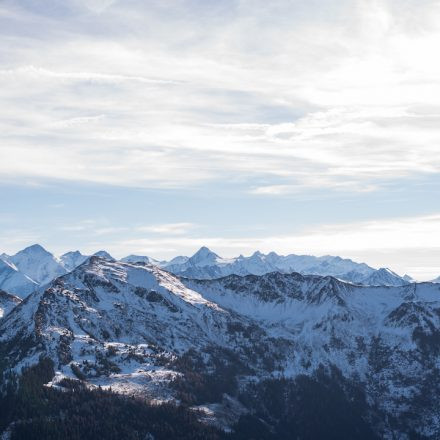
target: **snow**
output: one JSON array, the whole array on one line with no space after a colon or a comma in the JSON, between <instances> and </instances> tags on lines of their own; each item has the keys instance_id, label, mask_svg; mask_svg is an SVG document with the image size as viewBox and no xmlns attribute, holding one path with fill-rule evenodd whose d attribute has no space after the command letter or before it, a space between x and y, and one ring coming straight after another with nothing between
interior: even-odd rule
<instances>
[{"instance_id":1,"label":"snow","mask_svg":"<svg viewBox=\"0 0 440 440\"><path fill-rule=\"evenodd\" d=\"M401 277L388 269L383 268L376 270L362 263L356 263L351 260L330 256L317 257L306 255L297 255L293 254L282 256L272 252L266 255L258 251L248 257L241 255L236 258L222 258L206 247L201 247L192 257L178 256L169 261L159 261L147 256L137 255L130 255L123 258L121 262L150 264L163 268L172 273L190 278L207 279L215 279L233 274L242 275L254 274L261 275L276 271L286 273L298 272L303 274L330 275L342 280L357 284L399 286L414 282L409 276ZM80 265L85 263L90 257L78 251L67 252L58 258L37 244L26 248L12 256L4 254L0 255L0 288L25 298L39 286L46 286L54 279L73 270ZM102 250L93 254L111 261L116 261L107 251Z\"/></svg>"},{"instance_id":2,"label":"snow","mask_svg":"<svg viewBox=\"0 0 440 440\"><path fill-rule=\"evenodd\" d=\"M34 245L24 249L16 254L10 257L10 261L14 264L21 273L24 274L39 284L46 284L56 277L65 274L66 271L58 259L55 258L54 255L48 252L41 245Z\"/></svg>"},{"instance_id":3,"label":"snow","mask_svg":"<svg viewBox=\"0 0 440 440\"><path fill-rule=\"evenodd\" d=\"M351 260L331 256L317 257L305 255L293 255L281 256L273 252L266 255L258 251L248 257L242 256L226 259L219 256L206 247L203 247L191 257L179 257L169 262L163 262L158 264L175 274L186 276L190 278L209 279L218 278L232 274L243 275L251 274L260 275L276 271L287 273L297 272L304 274L311 274L325 276L330 275L349 282L368 285L404 285L409 282L388 269L382 269L376 270L363 263L356 263Z\"/></svg>"},{"instance_id":4,"label":"snow","mask_svg":"<svg viewBox=\"0 0 440 440\"><path fill-rule=\"evenodd\" d=\"M73 251L63 254L60 258L60 262L66 270L68 272L72 271L73 270L80 265L85 262L88 257L88 256L82 254L81 252L77 251Z\"/></svg>"},{"instance_id":5,"label":"snow","mask_svg":"<svg viewBox=\"0 0 440 440\"><path fill-rule=\"evenodd\" d=\"M93 256L97 256L102 257L108 260L115 260L108 252L104 250L101 250L93 254Z\"/></svg>"},{"instance_id":6,"label":"snow","mask_svg":"<svg viewBox=\"0 0 440 440\"><path fill-rule=\"evenodd\" d=\"M4 290L19 296L23 298L33 291L38 287L38 283L36 282L26 275L20 272L14 264L4 260L0 258L0 289Z\"/></svg>"},{"instance_id":7,"label":"snow","mask_svg":"<svg viewBox=\"0 0 440 440\"><path fill-rule=\"evenodd\" d=\"M19 304L21 303L21 299L18 297L10 294L1 290L0 291L0 319L4 317L6 315L14 308Z\"/></svg>"},{"instance_id":8,"label":"snow","mask_svg":"<svg viewBox=\"0 0 440 440\"><path fill-rule=\"evenodd\" d=\"M132 263L136 263L141 262L147 264L159 265L160 263L159 261L147 256L134 255L130 255L126 257L125 257L120 260L122 262Z\"/></svg>"},{"instance_id":9,"label":"snow","mask_svg":"<svg viewBox=\"0 0 440 440\"><path fill-rule=\"evenodd\" d=\"M140 395L160 402L175 398L169 383L181 374L171 366L173 361L192 348L208 359L213 348L233 350L244 362L253 362L255 380L278 375L292 378L300 374L311 374L321 365L338 367L345 376L364 383L370 399L374 399L379 385L385 385L380 404L390 413L399 414L407 409L410 401L418 389L412 378L425 374L426 367L417 342L413 336L415 329L427 332L440 328L440 284L416 283L399 286L366 286L344 282L330 276L291 274L276 272L259 275L230 275L217 279L192 279L180 278L156 265L145 262L121 262L94 255L71 272L54 280L44 289L37 290L0 320L0 342L12 341L17 335L24 338L35 336L36 344L22 354L13 353L15 371L19 372L22 366L35 364L43 353L54 359L58 373L48 385L57 387L62 377L75 378L72 364L86 372L88 385L105 387L121 393ZM205 247L190 264L210 264L216 267L225 267L246 260L256 271L262 261L276 261L277 255L256 253L251 258L239 257L232 262L219 261L219 257ZM220 423L225 402L199 407L205 420ZM386 366L375 372L374 367L373 345L378 343L385 353ZM277 359L279 363L271 370L261 364L261 347L271 359ZM396 275L387 269L380 269L372 273L385 279ZM333 257L323 257L328 263L345 265L344 260L333 261ZM433 365L440 366L439 356L433 360Z\"/></svg>"}]
</instances>

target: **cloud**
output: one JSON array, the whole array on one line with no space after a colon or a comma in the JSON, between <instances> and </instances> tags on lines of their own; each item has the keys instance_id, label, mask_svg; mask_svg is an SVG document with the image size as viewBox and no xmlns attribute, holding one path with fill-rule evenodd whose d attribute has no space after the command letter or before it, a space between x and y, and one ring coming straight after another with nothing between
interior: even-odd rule
<instances>
[{"instance_id":1,"label":"cloud","mask_svg":"<svg viewBox=\"0 0 440 440\"><path fill-rule=\"evenodd\" d=\"M107 10L112 4L116 3L117 0L75 0L75 1L78 5L86 8L95 13L100 14Z\"/></svg>"},{"instance_id":2,"label":"cloud","mask_svg":"<svg viewBox=\"0 0 440 440\"><path fill-rule=\"evenodd\" d=\"M155 234L181 235L189 232L194 229L197 225L190 223L169 223L167 224L163 224L144 226L137 227L136 230L140 232L147 232Z\"/></svg>"},{"instance_id":3,"label":"cloud","mask_svg":"<svg viewBox=\"0 0 440 440\"><path fill-rule=\"evenodd\" d=\"M437 26L440 10L436 1L406 2L404 7L394 1L289 2L229 1L216 5L181 0L171 9L156 1L123 3L104 0L86 1L74 0L61 6L32 8L30 4L2 3L0 18L7 44L2 45L0 63L2 115L0 122L0 178L21 182L63 180L147 188L202 188L208 182L248 182L246 191L259 195L278 196L304 189L357 192L378 190L391 181L440 173L440 108L436 99L440 92L440 63L434 55L440 36Z\"/></svg>"},{"instance_id":4,"label":"cloud","mask_svg":"<svg viewBox=\"0 0 440 440\"><path fill-rule=\"evenodd\" d=\"M69 232L76 232L89 231L93 230L97 227L98 223L98 221L93 219L85 219L87 220L82 220L77 222L74 224L66 224L59 226L59 230Z\"/></svg>"},{"instance_id":5,"label":"cloud","mask_svg":"<svg viewBox=\"0 0 440 440\"><path fill-rule=\"evenodd\" d=\"M42 79L46 78L52 81L57 80L64 82L78 83L85 82L111 84L119 84L123 82L137 82L156 85L171 84L176 83L176 81L155 79L140 76L109 74L94 72L70 72L49 70L41 67L37 67L32 65L28 65L14 69L0 70L0 75L6 78L13 78L17 79L21 78L22 81L30 81L41 78Z\"/></svg>"}]
</instances>

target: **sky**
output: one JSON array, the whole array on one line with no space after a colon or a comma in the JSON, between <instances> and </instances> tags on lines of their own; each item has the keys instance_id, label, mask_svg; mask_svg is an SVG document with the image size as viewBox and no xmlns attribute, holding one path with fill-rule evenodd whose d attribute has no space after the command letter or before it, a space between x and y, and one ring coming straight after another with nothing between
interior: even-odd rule
<instances>
[{"instance_id":1,"label":"sky","mask_svg":"<svg viewBox=\"0 0 440 440\"><path fill-rule=\"evenodd\" d=\"M204 244L225 257L273 251L283 254L339 255L425 280L440 276L440 57L440 1L421 0L44 0L1 0L0 11L0 252L13 253L36 242L57 254L76 249L88 254L104 248L117 257L136 253L162 259L191 254Z\"/></svg>"}]
</instances>

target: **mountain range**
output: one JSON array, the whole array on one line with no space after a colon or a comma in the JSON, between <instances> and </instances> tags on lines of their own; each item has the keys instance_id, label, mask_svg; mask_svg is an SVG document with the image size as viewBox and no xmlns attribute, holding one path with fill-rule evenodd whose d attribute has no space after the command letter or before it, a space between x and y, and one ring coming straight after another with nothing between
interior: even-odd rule
<instances>
[{"instance_id":1,"label":"mountain range","mask_svg":"<svg viewBox=\"0 0 440 440\"><path fill-rule=\"evenodd\" d=\"M285 438L311 424L300 438L325 438L313 436L313 414L302 412L305 405L312 405L320 425L328 414L343 418L345 434L335 438L436 439L440 437L440 420L438 410L440 403L440 285L433 283L413 283L400 286L366 286L343 281L332 276L274 272L262 274L230 275L212 279L191 278L177 275L149 262L124 262L93 255L72 271L56 278L22 300L9 294L0 294L3 317L0 321L0 349L4 382L48 358L54 369L46 386L62 390L74 381L92 388L109 389L120 394L140 397L156 402L175 402L196 411L200 420L229 432L255 425L268 430L268 438ZM207 262L220 261L203 248L187 267L205 267ZM295 407L295 427L291 426L293 416L284 412ZM335 406L335 395L343 399Z\"/></svg>"},{"instance_id":2,"label":"mountain range","mask_svg":"<svg viewBox=\"0 0 440 440\"><path fill-rule=\"evenodd\" d=\"M207 279L221 278L230 275L261 275L272 272L309 274L313 275L332 276L342 280L356 284L367 285L400 286L408 284L415 281L407 275L402 277L390 270L385 268L375 269L364 263L357 263L351 260L335 256L324 256L320 257L293 254L282 256L272 252L268 254L257 252L248 257L241 255L236 258L222 258L207 248L202 246L192 257L180 256L176 257L169 261L160 261L147 256L130 255L121 259L122 262L141 262L158 266L174 274L190 278ZM44 249L41 245L36 244L28 247L11 256L6 254L0 255L0 289L24 298L30 293L41 286L45 285L57 277L72 271L87 260L90 256L84 255L78 251L70 251L58 257ZM114 260L108 252L101 250L92 255Z\"/></svg>"}]
</instances>

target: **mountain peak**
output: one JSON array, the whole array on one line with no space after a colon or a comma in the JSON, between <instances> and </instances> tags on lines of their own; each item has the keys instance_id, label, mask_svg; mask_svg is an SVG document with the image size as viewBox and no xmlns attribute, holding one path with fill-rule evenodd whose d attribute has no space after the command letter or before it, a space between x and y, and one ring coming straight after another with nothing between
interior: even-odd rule
<instances>
[{"instance_id":1,"label":"mountain peak","mask_svg":"<svg viewBox=\"0 0 440 440\"><path fill-rule=\"evenodd\" d=\"M35 244L20 251L10 258L10 260L20 272L39 284L46 284L54 278L64 274L66 270L62 265L54 256L54 255L46 250L40 244Z\"/></svg>"},{"instance_id":2,"label":"mountain peak","mask_svg":"<svg viewBox=\"0 0 440 440\"><path fill-rule=\"evenodd\" d=\"M80 251L76 250L77 251L71 251L67 252L60 257L61 264L62 264L65 269L69 272L73 270L73 269L81 264L88 258L87 256L82 254Z\"/></svg>"},{"instance_id":3,"label":"mountain peak","mask_svg":"<svg viewBox=\"0 0 440 440\"><path fill-rule=\"evenodd\" d=\"M93 256L96 256L104 258L110 260L115 260L108 252L104 250L100 250L100 251L94 253Z\"/></svg>"},{"instance_id":4,"label":"mountain peak","mask_svg":"<svg viewBox=\"0 0 440 440\"><path fill-rule=\"evenodd\" d=\"M207 265L215 263L217 259L220 259L220 257L208 248L204 246L203 245L190 259L190 261L195 264L200 264Z\"/></svg>"},{"instance_id":5,"label":"mountain peak","mask_svg":"<svg viewBox=\"0 0 440 440\"><path fill-rule=\"evenodd\" d=\"M383 267L377 270L377 272L386 274L390 274L394 276L400 276L391 270L391 269Z\"/></svg>"},{"instance_id":6,"label":"mountain peak","mask_svg":"<svg viewBox=\"0 0 440 440\"><path fill-rule=\"evenodd\" d=\"M80 251L78 250L74 251L71 251L67 252L61 256L61 258L64 257L73 257L80 256L82 255Z\"/></svg>"},{"instance_id":7,"label":"mountain peak","mask_svg":"<svg viewBox=\"0 0 440 440\"><path fill-rule=\"evenodd\" d=\"M193 255L192 259L194 257L200 257L204 258L208 256L209 256L213 255L217 257L219 256L205 246L203 246Z\"/></svg>"},{"instance_id":8,"label":"mountain peak","mask_svg":"<svg viewBox=\"0 0 440 440\"><path fill-rule=\"evenodd\" d=\"M141 263L152 264L156 265L159 264L159 261L147 256L131 254L121 259L120 261L128 263Z\"/></svg>"},{"instance_id":9,"label":"mountain peak","mask_svg":"<svg viewBox=\"0 0 440 440\"><path fill-rule=\"evenodd\" d=\"M45 249L39 244L34 244L32 245L27 247L20 251L15 255L17 255L28 254L26 255L32 254L53 255Z\"/></svg>"}]
</instances>

